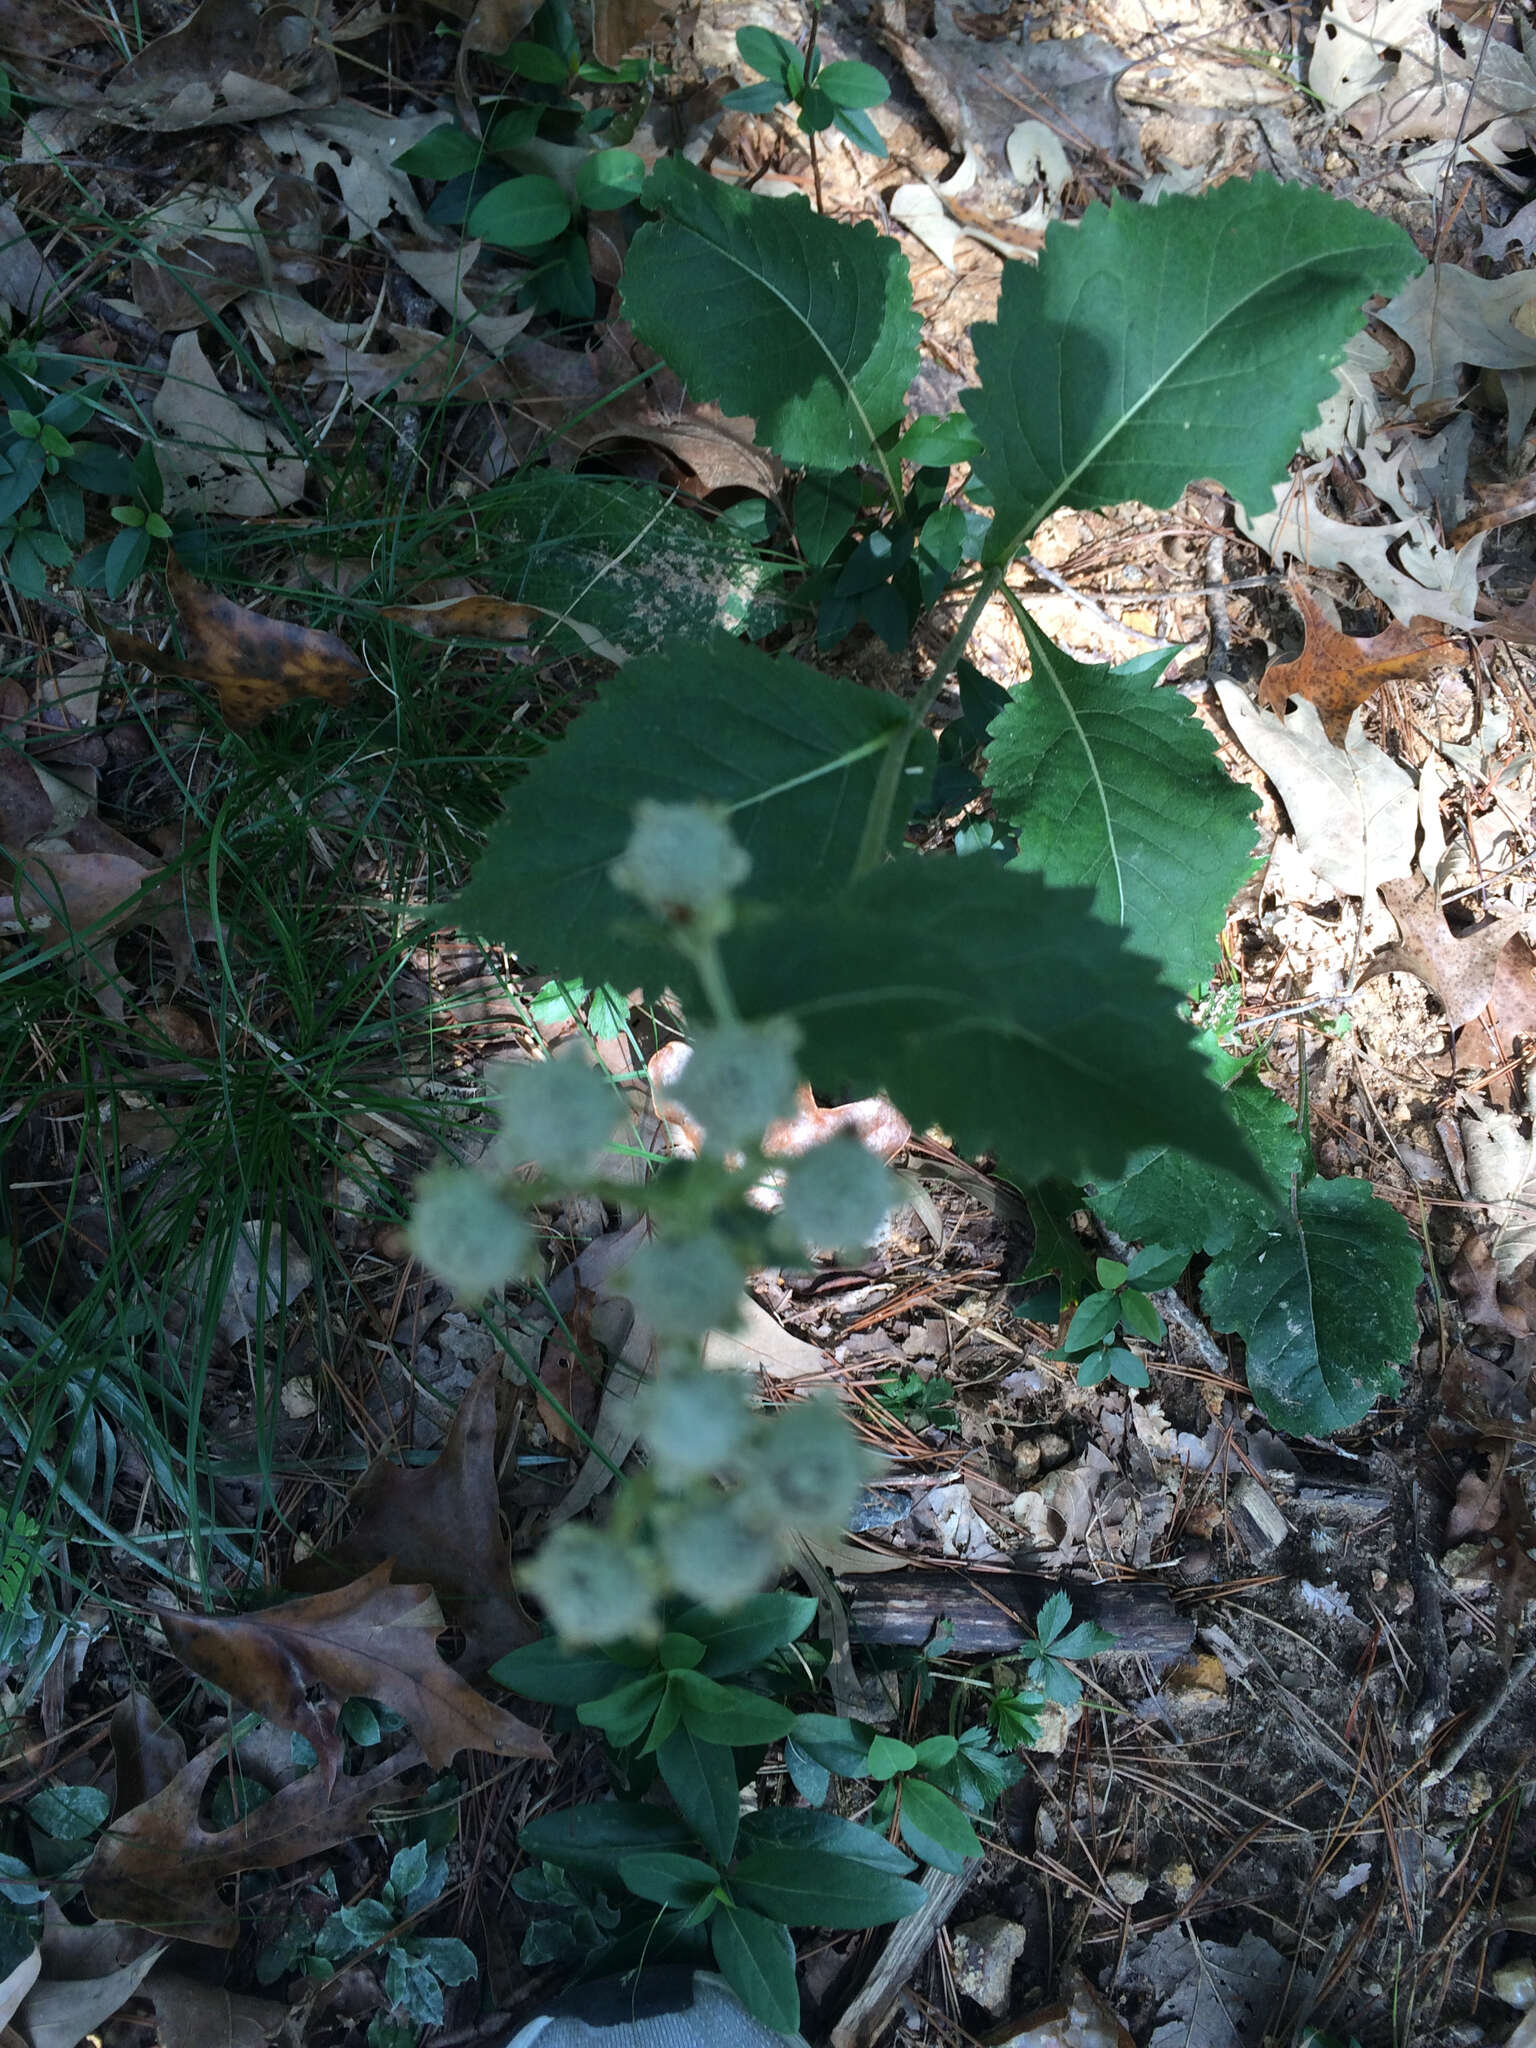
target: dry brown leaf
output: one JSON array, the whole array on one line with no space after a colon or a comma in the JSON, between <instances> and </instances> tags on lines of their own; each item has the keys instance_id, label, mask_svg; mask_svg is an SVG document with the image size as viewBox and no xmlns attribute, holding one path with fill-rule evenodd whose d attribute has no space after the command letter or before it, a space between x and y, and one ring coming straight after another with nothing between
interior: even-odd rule
<instances>
[{"instance_id":1,"label":"dry brown leaf","mask_svg":"<svg viewBox=\"0 0 1536 2048\"><path fill-rule=\"evenodd\" d=\"M167 1728L155 1704L143 1694L132 1692L119 1702L111 1717L110 1736L114 1759L116 1786L114 1811L120 1815L146 1802L168 1786L187 1762L184 1741L174 1730Z\"/></svg>"},{"instance_id":2,"label":"dry brown leaf","mask_svg":"<svg viewBox=\"0 0 1536 2048\"><path fill-rule=\"evenodd\" d=\"M855 1136L870 1151L887 1163L912 1140L911 1124L884 1097L873 1097L830 1107L817 1106L812 1091L802 1084L798 1090L795 1117L774 1123L763 1136L763 1151L770 1157L799 1157L844 1132Z\"/></svg>"},{"instance_id":3,"label":"dry brown leaf","mask_svg":"<svg viewBox=\"0 0 1536 2048\"><path fill-rule=\"evenodd\" d=\"M241 120L266 118L335 100L338 84L335 54L317 34L314 16L284 0L268 7L263 0L204 0L178 29L156 38L120 69L107 88L106 106L117 117L164 133Z\"/></svg>"},{"instance_id":4,"label":"dry brown leaf","mask_svg":"<svg viewBox=\"0 0 1536 2048\"><path fill-rule=\"evenodd\" d=\"M1455 1051L1458 1069L1479 1068L1490 1076L1485 1093L1498 1108L1511 1109L1518 1091L1523 1101L1524 1084L1514 1057L1517 1050L1536 1045L1536 951L1518 930L1499 954L1485 1014L1474 1018L1457 1036Z\"/></svg>"},{"instance_id":5,"label":"dry brown leaf","mask_svg":"<svg viewBox=\"0 0 1536 2048\"><path fill-rule=\"evenodd\" d=\"M594 0L593 13L595 54L600 63L613 66L648 33L663 16L666 7L661 0Z\"/></svg>"},{"instance_id":6,"label":"dry brown leaf","mask_svg":"<svg viewBox=\"0 0 1536 2048\"><path fill-rule=\"evenodd\" d=\"M1465 1238L1450 1269L1449 1278L1467 1324L1477 1327L1508 1332L1519 1337L1530 1333L1531 1325L1521 1306L1501 1298L1500 1279L1491 1248L1475 1230Z\"/></svg>"},{"instance_id":7,"label":"dry brown leaf","mask_svg":"<svg viewBox=\"0 0 1536 2048\"><path fill-rule=\"evenodd\" d=\"M340 1566L358 1570L392 1558L395 1580L427 1582L438 1597L447 1622L465 1632L465 1647L456 1669L476 1676L508 1651L531 1639L534 1632L513 1599L511 1548L503 1526L496 1481L496 1391L500 1381L500 1364L493 1363L480 1374L463 1398L438 1459L424 1467L404 1467L380 1459L364 1475L350 1498L358 1520L332 1555Z\"/></svg>"},{"instance_id":8,"label":"dry brown leaf","mask_svg":"<svg viewBox=\"0 0 1536 2048\"><path fill-rule=\"evenodd\" d=\"M1381 633L1366 639L1343 634L1329 621L1305 587L1297 584L1290 591L1305 624L1303 652L1295 661L1271 666L1258 689L1258 703L1282 716L1290 699L1304 697L1316 705L1331 743L1342 745L1353 711L1387 681L1407 681L1428 675L1454 660L1454 646L1431 620L1419 618L1406 626L1395 620Z\"/></svg>"},{"instance_id":9,"label":"dry brown leaf","mask_svg":"<svg viewBox=\"0 0 1536 2048\"><path fill-rule=\"evenodd\" d=\"M17 2031L32 2048L76 2048L99 2031L133 1996L164 1950L164 1943L118 1929L73 1927L50 1899L46 1905L37 1979L17 2009Z\"/></svg>"},{"instance_id":10,"label":"dry brown leaf","mask_svg":"<svg viewBox=\"0 0 1536 2048\"><path fill-rule=\"evenodd\" d=\"M222 1988L157 1967L142 1987L154 2007L157 2023L157 2048L262 2048L275 2039L288 2016L286 2006L273 2001L231 1994Z\"/></svg>"},{"instance_id":11,"label":"dry brown leaf","mask_svg":"<svg viewBox=\"0 0 1536 2048\"><path fill-rule=\"evenodd\" d=\"M1375 955L1362 972L1362 982L1386 972L1409 972L1423 981L1440 1002L1449 1022L1458 1030L1481 1012L1490 1000L1500 955L1517 933L1513 922L1492 922L1464 935L1453 934L1440 908L1433 885L1417 872L1411 878L1383 883L1378 891L1397 922L1402 942Z\"/></svg>"},{"instance_id":12,"label":"dry brown leaf","mask_svg":"<svg viewBox=\"0 0 1536 2048\"><path fill-rule=\"evenodd\" d=\"M380 607L379 616L431 639L471 638L499 642L517 642L526 640L540 614L531 607L479 593L447 597L432 602Z\"/></svg>"},{"instance_id":13,"label":"dry brown leaf","mask_svg":"<svg viewBox=\"0 0 1536 2048\"><path fill-rule=\"evenodd\" d=\"M1447 546L1458 548L1479 533L1536 515L1536 473L1509 482L1477 484L1471 487L1472 508L1447 535Z\"/></svg>"},{"instance_id":14,"label":"dry brown leaf","mask_svg":"<svg viewBox=\"0 0 1536 2048\"><path fill-rule=\"evenodd\" d=\"M335 705L346 701L350 685L367 671L346 644L331 633L277 620L240 605L198 582L172 554L166 581L180 620L186 652L183 659L168 655L141 637L110 626L102 629L109 645L122 660L140 664L159 677L204 681L213 686L221 713L235 729L246 730L272 712L307 695Z\"/></svg>"},{"instance_id":15,"label":"dry brown leaf","mask_svg":"<svg viewBox=\"0 0 1536 2048\"><path fill-rule=\"evenodd\" d=\"M18 850L51 831L54 815L54 803L33 764L21 755L8 752L0 753L0 845Z\"/></svg>"},{"instance_id":16,"label":"dry brown leaf","mask_svg":"<svg viewBox=\"0 0 1536 2048\"><path fill-rule=\"evenodd\" d=\"M194 944L215 937L213 922L191 901L178 877L165 878L160 863L93 817L79 820L65 843L14 855L9 895L0 895L0 925L39 931L44 942L73 949L72 964L106 1013L121 1022L125 1013L124 990L115 962L116 927L142 921L158 929L175 955L180 974L187 975L195 961Z\"/></svg>"},{"instance_id":17,"label":"dry brown leaf","mask_svg":"<svg viewBox=\"0 0 1536 2048\"><path fill-rule=\"evenodd\" d=\"M401 1714L434 1768L443 1768L465 1747L505 1756L548 1758L550 1751L539 1732L484 1699L437 1653L436 1640L446 1623L430 1585L392 1585L387 1562L339 1588L246 1615L214 1619L166 1612L161 1621L172 1650L192 1670L266 1719L311 1741L326 1777L333 1780L342 1755L337 1723L342 1703L354 1696L376 1699ZM324 1697L316 1704L307 1695L316 1688Z\"/></svg>"},{"instance_id":18,"label":"dry brown leaf","mask_svg":"<svg viewBox=\"0 0 1536 2048\"><path fill-rule=\"evenodd\" d=\"M341 1778L330 1796L322 1770L312 1770L223 1831L204 1829L198 1813L209 1778L226 1756L217 1743L193 1760L157 1795L116 1820L100 1839L82 1880L86 1902L98 1920L126 1923L153 1932L229 1949L239 1935L236 1915L217 1895L218 1884L244 1870L277 1869L328 1850L362 1832L374 1807L391 1795L398 1778L424 1760L413 1743L363 1775Z\"/></svg>"},{"instance_id":19,"label":"dry brown leaf","mask_svg":"<svg viewBox=\"0 0 1536 2048\"><path fill-rule=\"evenodd\" d=\"M492 55L498 54L519 37L538 11L540 0L433 0L441 9L466 25L462 43L466 50Z\"/></svg>"}]
</instances>

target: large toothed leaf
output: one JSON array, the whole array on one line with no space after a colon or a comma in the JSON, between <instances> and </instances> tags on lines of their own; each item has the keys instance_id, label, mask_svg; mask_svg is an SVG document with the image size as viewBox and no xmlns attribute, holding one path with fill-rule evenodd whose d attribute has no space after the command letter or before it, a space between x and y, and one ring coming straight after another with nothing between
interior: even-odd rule
<instances>
[{"instance_id":1,"label":"large toothed leaf","mask_svg":"<svg viewBox=\"0 0 1536 2048\"><path fill-rule=\"evenodd\" d=\"M1216 478L1254 514L1272 508L1273 488L1332 387L1331 374L1372 293L1391 293L1422 264L1403 229L1321 192L1261 178L1226 183L1201 196L1170 196L1151 209L1118 198L1109 208L1091 207L1078 225L1052 224L1038 265L1006 264L997 321L973 331L981 387L963 400L985 446L978 467L992 493L997 513L987 559L1006 561L1057 506L1088 508L1135 500L1166 507L1196 478Z\"/></svg>"},{"instance_id":2,"label":"large toothed leaf","mask_svg":"<svg viewBox=\"0 0 1536 2048\"><path fill-rule=\"evenodd\" d=\"M1243 1337L1249 1389L1270 1422L1294 1434L1328 1435L1361 1420L1380 1394L1394 1391L1417 1338L1415 1295L1421 1273L1419 1250L1405 1220L1363 1181L1347 1178L1310 1180L1298 1190L1293 1214L1282 1214L1238 1241L1211 1264L1203 1280L1202 1302L1214 1328Z\"/></svg>"},{"instance_id":3,"label":"large toothed leaf","mask_svg":"<svg viewBox=\"0 0 1536 2048\"><path fill-rule=\"evenodd\" d=\"M685 378L692 395L757 421L757 439L792 464L834 471L868 458L873 442L902 416L904 395L918 367L919 318L912 310L907 261L894 241L866 222L853 226L824 219L801 198L765 198L737 191L676 158L657 163L643 197L663 218L640 229L630 249L622 288L624 311L636 334Z\"/></svg>"},{"instance_id":4,"label":"large toothed leaf","mask_svg":"<svg viewBox=\"0 0 1536 2048\"><path fill-rule=\"evenodd\" d=\"M1119 668L1081 665L1047 639L1021 609L1019 616L1032 667L990 728L989 780L998 807L1018 834L1017 864L1053 884L1089 887L1097 916L1125 927L1132 946L1158 961L1166 979L1184 991L1205 978L1216 955L1229 902L1252 868L1254 796L1220 769L1214 742L1189 705L1176 692L1153 687L1171 655L1144 656Z\"/></svg>"},{"instance_id":5,"label":"large toothed leaf","mask_svg":"<svg viewBox=\"0 0 1536 2048\"><path fill-rule=\"evenodd\" d=\"M906 709L899 701L721 637L630 662L603 685L601 696L507 793L504 815L453 914L459 926L509 946L526 962L547 971L625 987L685 986L683 964L660 931L610 880L607 871L631 838L635 805L643 798L675 804L703 800L731 807L731 829L753 859L752 871L741 893L746 904L811 901L839 889L851 874L883 751L907 743ZM932 750L920 741L914 759L926 763Z\"/></svg>"},{"instance_id":6,"label":"large toothed leaf","mask_svg":"<svg viewBox=\"0 0 1536 2048\"><path fill-rule=\"evenodd\" d=\"M983 858L937 861L910 856L896 859L825 903L798 906L731 935L724 945L731 983L744 1016L790 1013L802 1027L801 1062L813 1085L854 1095L886 1091L917 1127L937 1123L965 1153L993 1151L1004 1173L1024 1184L1052 1175L1074 1180L1117 1171L1135 1147L1171 1144L1243 1176L1253 1170L1223 1102L1152 964L1126 949L1123 933L1090 917L1085 892L1053 889Z\"/></svg>"}]
</instances>

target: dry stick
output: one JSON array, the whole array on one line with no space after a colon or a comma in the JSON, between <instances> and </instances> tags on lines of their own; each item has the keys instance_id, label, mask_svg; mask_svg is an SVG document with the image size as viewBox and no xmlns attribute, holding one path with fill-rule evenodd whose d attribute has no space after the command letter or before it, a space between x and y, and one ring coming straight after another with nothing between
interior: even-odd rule
<instances>
[{"instance_id":1,"label":"dry stick","mask_svg":"<svg viewBox=\"0 0 1536 2048\"><path fill-rule=\"evenodd\" d=\"M1439 1577L1434 1560L1437 1547L1433 1499L1417 1478L1412 1487L1411 1524L1412 1533L1411 1576L1419 1622L1421 1686L1407 1729L1414 1748L1422 1751L1449 1709L1450 1691L1448 1656Z\"/></svg>"},{"instance_id":2,"label":"dry stick","mask_svg":"<svg viewBox=\"0 0 1536 2048\"><path fill-rule=\"evenodd\" d=\"M1532 1649L1514 1664L1495 1693L1475 1716L1451 1747L1443 1762L1425 1774L1423 1781L1424 1789L1432 1789L1452 1774L1470 1749L1495 1721L1513 1693L1536 1669L1536 1649Z\"/></svg>"},{"instance_id":3,"label":"dry stick","mask_svg":"<svg viewBox=\"0 0 1536 2048\"><path fill-rule=\"evenodd\" d=\"M1220 1350L1210 1332L1199 1318L1171 1287L1154 1291L1150 1297L1168 1324L1177 1328L1190 1342L1200 1363L1223 1380L1231 1375L1231 1363ZM1113 1255L1128 1265L1133 1255L1131 1244L1099 1221L1099 1228Z\"/></svg>"}]
</instances>

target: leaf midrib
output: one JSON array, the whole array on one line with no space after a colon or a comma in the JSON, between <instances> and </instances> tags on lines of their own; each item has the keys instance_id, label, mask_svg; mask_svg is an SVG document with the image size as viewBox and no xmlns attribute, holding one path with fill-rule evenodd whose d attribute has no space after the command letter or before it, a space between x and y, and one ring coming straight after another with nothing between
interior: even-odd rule
<instances>
[{"instance_id":1,"label":"leaf midrib","mask_svg":"<svg viewBox=\"0 0 1536 2048\"><path fill-rule=\"evenodd\" d=\"M1015 556L1038 526L1062 504L1069 490L1149 403L1202 347L1265 292L1274 290L1292 276L1301 274L1321 259L1314 255L1266 278L1264 282L1231 305L1216 324L1203 330L1154 383L1150 383L1135 402L1062 478L1055 492L1047 497L1026 523L1020 526L1010 540L1007 551L1008 558ZM1355 252L1337 249L1327 251L1328 261L1340 260Z\"/></svg>"},{"instance_id":2,"label":"leaf midrib","mask_svg":"<svg viewBox=\"0 0 1536 2048\"><path fill-rule=\"evenodd\" d=\"M810 319L784 292L759 270L754 270L729 248L713 240L694 225L678 221L681 232L694 236L706 247L751 278L790 312L819 349L857 416L869 445L873 447L878 437L851 381Z\"/></svg>"}]
</instances>

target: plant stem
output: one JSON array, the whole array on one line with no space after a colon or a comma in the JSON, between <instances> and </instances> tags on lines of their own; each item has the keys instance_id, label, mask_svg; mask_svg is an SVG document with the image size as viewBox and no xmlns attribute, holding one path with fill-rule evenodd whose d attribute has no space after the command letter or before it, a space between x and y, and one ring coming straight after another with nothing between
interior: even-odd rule
<instances>
[{"instance_id":1,"label":"plant stem","mask_svg":"<svg viewBox=\"0 0 1536 2048\"><path fill-rule=\"evenodd\" d=\"M1007 563L988 569L931 674L910 707L905 736L894 737L882 760L853 871L854 880L874 870L883 855L900 780L913 739L921 729L947 681L956 670L982 613L1005 579Z\"/></svg>"}]
</instances>

